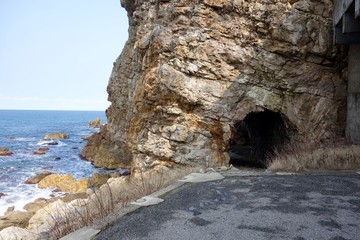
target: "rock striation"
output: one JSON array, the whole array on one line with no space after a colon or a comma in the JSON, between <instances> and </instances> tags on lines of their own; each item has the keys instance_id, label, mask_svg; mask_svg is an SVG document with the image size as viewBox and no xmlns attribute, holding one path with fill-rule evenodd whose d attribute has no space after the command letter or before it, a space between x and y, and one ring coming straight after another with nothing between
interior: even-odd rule
<instances>
[{"instance_id":1,"label":"rock striation","mask_svg":"<svg viewBox=\"0 0 360 240\"><path fill-rule=\"evenodd\" d=\"M346 98L346 55L342 48L334 46L332 38L332 16L333 0L314 1L310 0L204 0L200 1L180 0L121 0L122 6L127 10L129 19L129 38L120 56L115 62L107 89L111 105L107 110L108 123L98 133L93 135L82 151L82 155L99 167L112 168L122 167L143 168L152 168L157 165L167 165L179 164L201 166L214 166L230 164L232 158L258 158L262 160L270 150L288 142L320 141L343 136L345 124Z\"/></svg>"}]
</instances>

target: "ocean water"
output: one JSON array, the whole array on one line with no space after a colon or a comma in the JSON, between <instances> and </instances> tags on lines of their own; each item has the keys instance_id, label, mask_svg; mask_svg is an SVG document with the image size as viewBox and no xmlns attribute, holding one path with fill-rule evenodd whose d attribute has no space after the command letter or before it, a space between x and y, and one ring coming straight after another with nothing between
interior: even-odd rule
<instances>
[{"instance_id":1,"label":"ocean water","mask_svg":"<svg viewBox=\"0 0 360 240\"><path fill-rule=\"evenodd\" d=\"M15 206L15 209L20 210L27 203L41 197L48 197L52 193L52 189L40 189L35 185L24 184L25 181L39 173L46 171L61 174L73 174L75 178L89 177L96 172L104 172L105 170L93 167L90 162L81 160L79 156L81 150L86 142L80 138L89 135L99 130L87 127L90 121L100 117L104 123L106 119L104 112L90 111L40 111L18 110L0 110L0 148L5 147L10 149L13 153L12 157L0 156L0 192L6 194L0 198L0 216L11 206ZM69 135L69 139L56 141L59 145L47 146L42 146L47 142L42 139L48 133L64 132ZM35 155L32 153L41 147L48 147L49 151L44 155Z\"/></svg>"}]
</instances>

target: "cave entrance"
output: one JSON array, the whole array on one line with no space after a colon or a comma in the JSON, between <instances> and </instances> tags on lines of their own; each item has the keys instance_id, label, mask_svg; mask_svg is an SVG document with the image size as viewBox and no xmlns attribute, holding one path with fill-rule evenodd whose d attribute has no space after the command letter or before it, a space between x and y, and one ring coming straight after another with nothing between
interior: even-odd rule
<instances>
[{"instance_id":1,"label":"cave entrance","mask_svg":"<svg viewBox=\"0 0 360 240\"><path fill-rule=\"evenodd\" d=\"M230 159L229 163L233 165L254 167L258 167L262 168L266 167L267 156L274 152L275 148L280 148L288 138L284 121L280 113L274 112L269 110L265 110L261 112L251 112L241 121L235 124L233 137L230 143L229 151Z\"/></svg>"}]
</instances>

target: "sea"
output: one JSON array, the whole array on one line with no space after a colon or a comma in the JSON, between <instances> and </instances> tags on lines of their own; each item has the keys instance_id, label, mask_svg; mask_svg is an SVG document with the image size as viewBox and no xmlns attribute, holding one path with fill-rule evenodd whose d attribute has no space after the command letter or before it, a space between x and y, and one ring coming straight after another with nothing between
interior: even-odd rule
<instances>
[{"instance_id":1,"label":"sea","mask_svg":"<svg viewBox=\"0 0 360 240\"><path fill-rule=\"evenodd\" d=\"M104 112L100 111L61 111L15 110L0 110L0 148L7 148L14 154L11 156L0 156L0 193L4 194L0 199L0 215L3 215L8 208L14 206L16 210L22 210L25 204L33 201L38 198L48 198L53 194L53 189L41 189L34 185L24 184L25 181L39 173L46 171L59 174L73 174L74 178L78 178L91 177L93 173L100 172L106 172L106 170L94 167L91 163L80 158L80 153L86 141L81 138L89 136L100 129L89 128L89 122L97 118L101 118L103 123L106 123L106 117ZM45 134L63 132L69 135L68 139L60 140L56 140L57 145L47 145L48 142L43 140ZM46 147L50 150L44 155L35 155L32 153L42 147Z\"/></svg>"}]
</instances>

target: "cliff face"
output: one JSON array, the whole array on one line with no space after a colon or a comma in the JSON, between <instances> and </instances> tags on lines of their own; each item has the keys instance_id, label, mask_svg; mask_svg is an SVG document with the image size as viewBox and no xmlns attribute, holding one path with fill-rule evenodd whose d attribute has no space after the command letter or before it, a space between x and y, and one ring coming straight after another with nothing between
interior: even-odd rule
<instances>
[{"instance_id":1,"label":"cliff face","mask_svg":"<svg viewBox=\"0 0 360 240\"><path fill-rule=\"evenodd\" d=\"M128 12L129 20L129 38L113 69L108 86L109 100L112 104L107 111L108 123L99 133L93 136L83 150L82 154L97 166L110 168L123 167L151 167L158 165L184 164L210 166L228 164L231 156L236 161L242 158L262 160L268 151L289 141L314 141L341 136L344 130L346 91L346 84L342 73L345 65L340 51L332 43L332 0L313 1L309 0L197 0L120 0Z\"/></svg>"}]
</instances>

